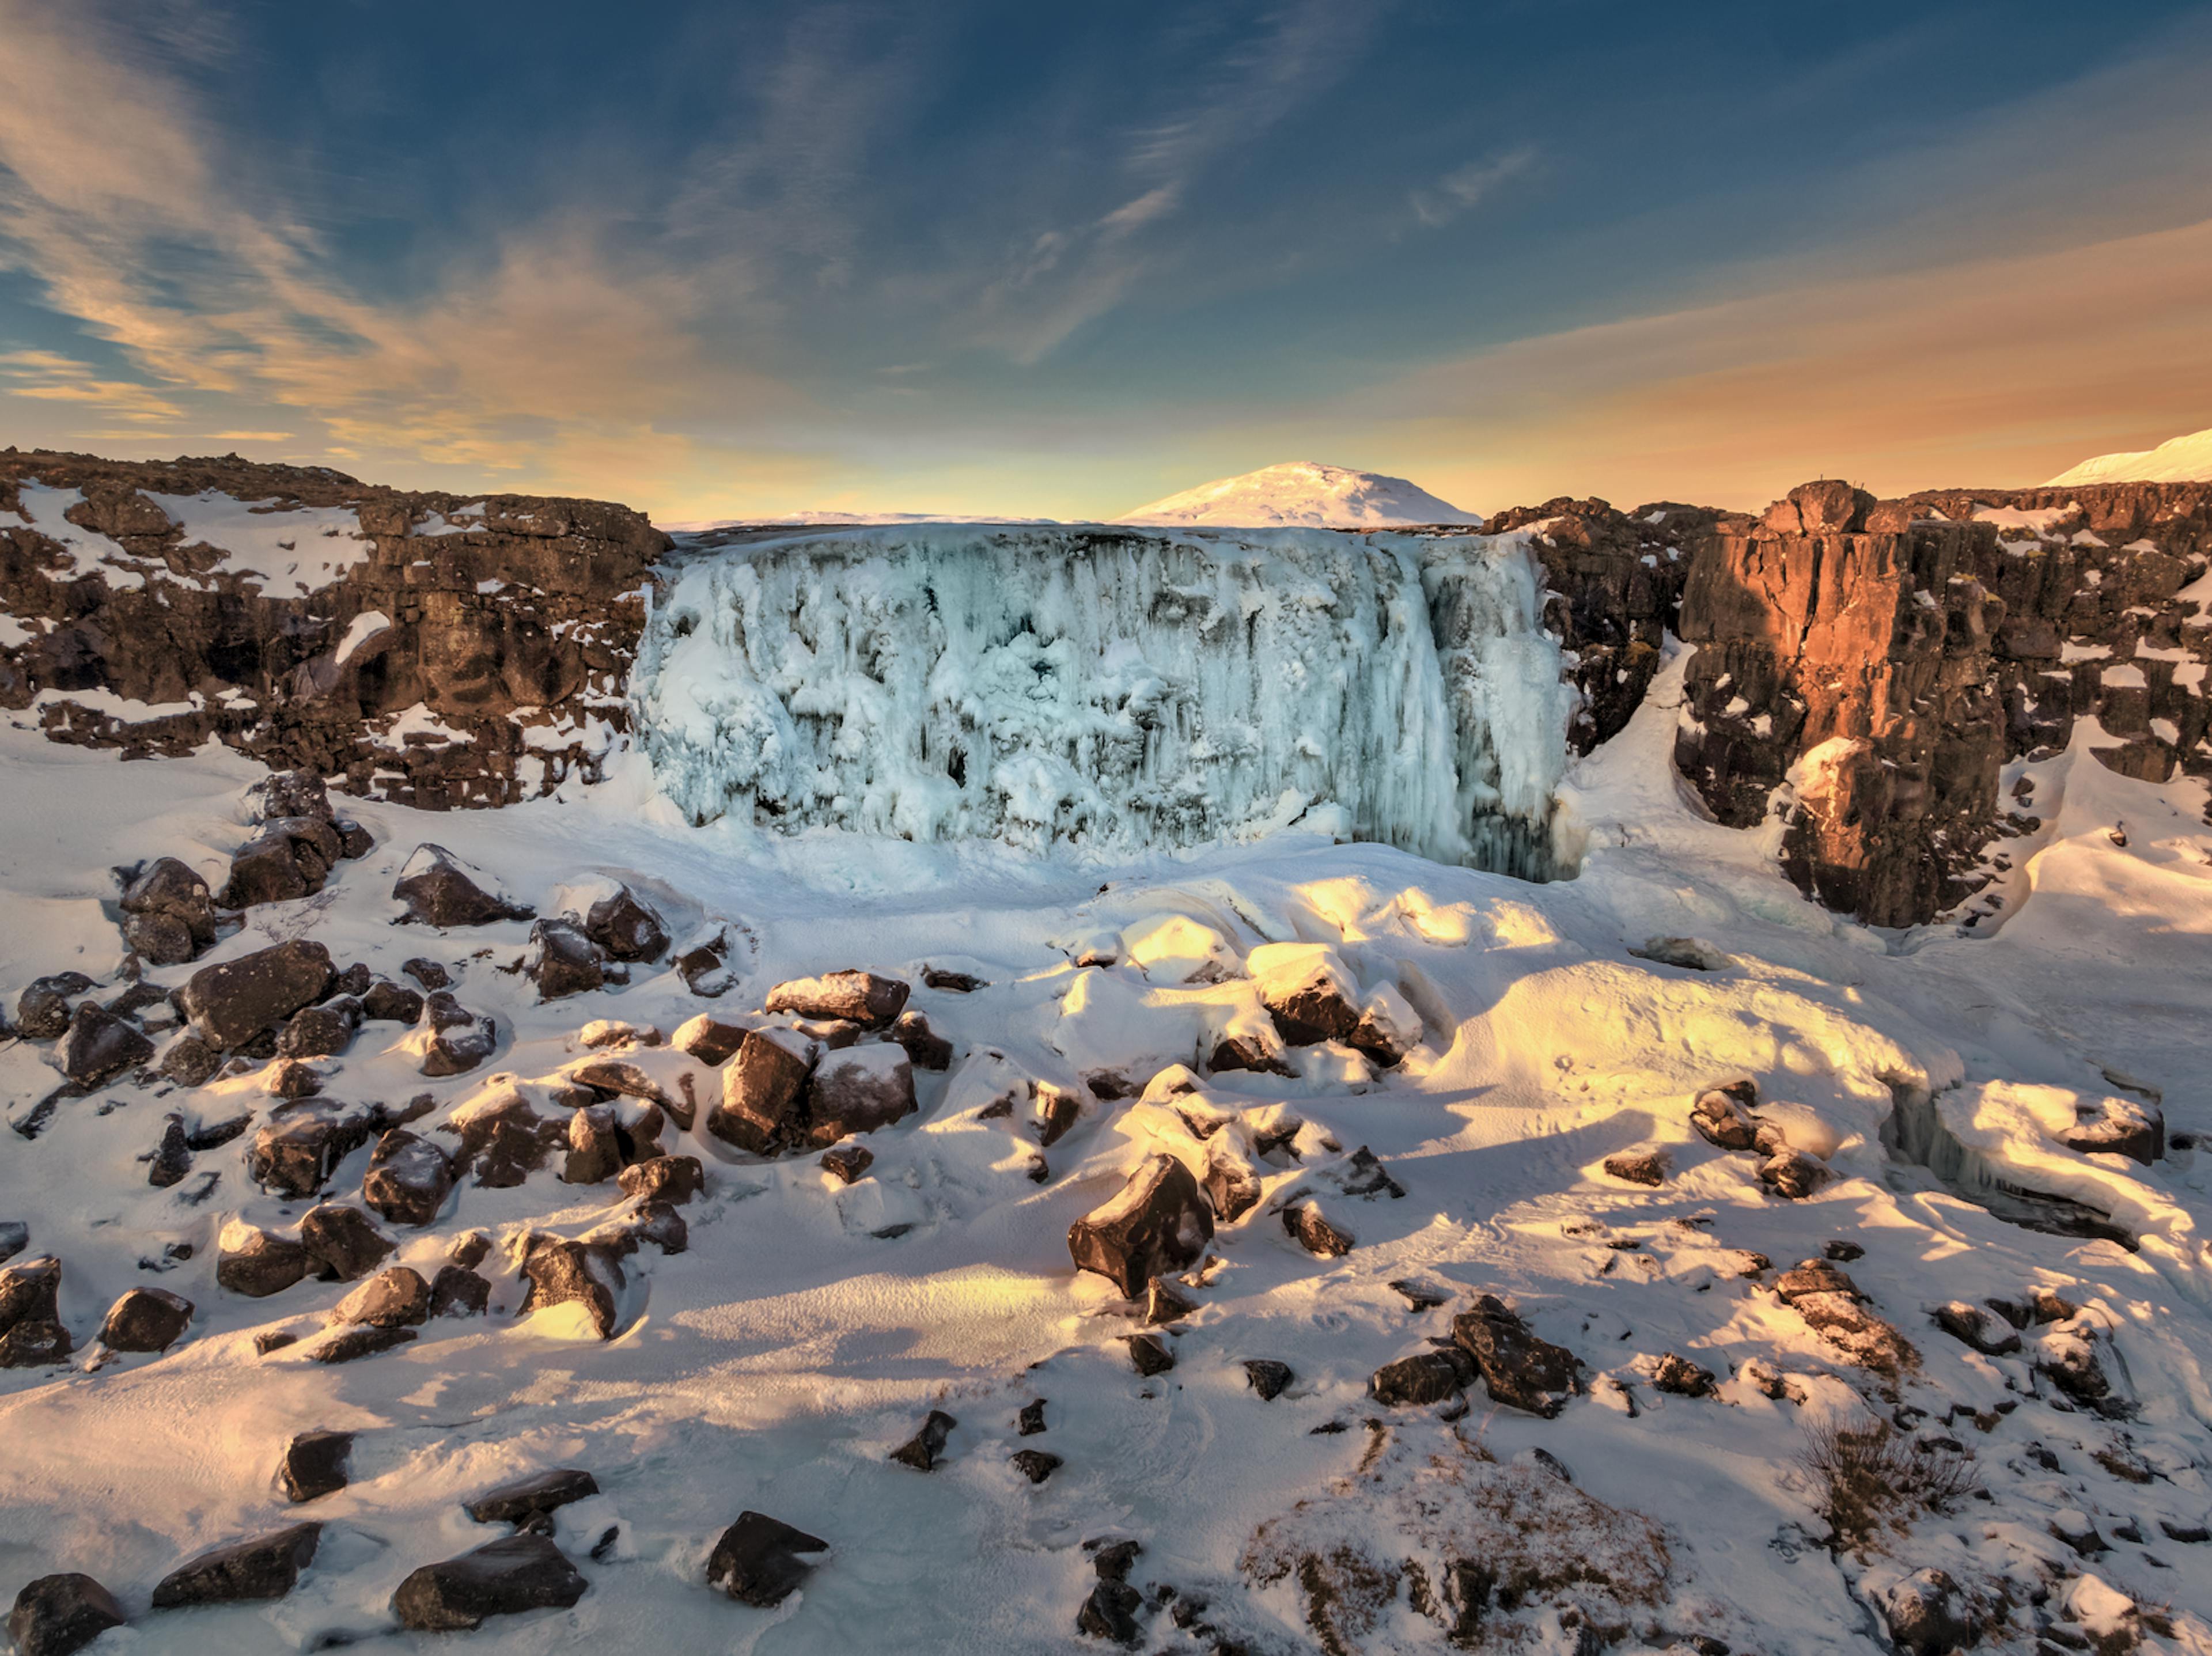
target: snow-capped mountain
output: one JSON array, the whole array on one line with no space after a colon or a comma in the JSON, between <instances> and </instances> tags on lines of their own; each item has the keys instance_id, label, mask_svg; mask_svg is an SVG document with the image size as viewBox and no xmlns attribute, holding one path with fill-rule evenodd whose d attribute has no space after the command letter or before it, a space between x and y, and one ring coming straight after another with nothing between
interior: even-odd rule
<instances>
[{"instance_id":1,"label":"snow-capped mountain","mask_svg":"<svg viewBox=\"0 0 2212 1656\"><path fill-rule=\"evenodd\" d=\"M2173 482L2212 480L2212 428L2169 440L2151 450L2109 453L2088 458L2049 481L2053 487L2120 482Z\"/></svg>"},{"instance_id":2,"label":"snow-capped mountain","mask_svg":"<svg viewBox=\"0 0 2212 1656\"><path fill-rule=\"evenodd\" d=\"M1235 527L1293 525L1323 527L1374 528L1430 524L1477 525L1481 516L1451 505L1407 480L1312 462L1277 464L1242 476L1214 481L1143 506L1115 520L1126 524L1196 525Z\"/></svg>"}]
</instances>

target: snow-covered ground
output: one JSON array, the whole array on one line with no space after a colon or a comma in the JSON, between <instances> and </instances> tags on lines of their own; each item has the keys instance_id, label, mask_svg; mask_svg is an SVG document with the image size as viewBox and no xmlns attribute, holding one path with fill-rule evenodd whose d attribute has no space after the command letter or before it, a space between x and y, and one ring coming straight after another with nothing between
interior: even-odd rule
<instances>
[{"instance_id":1,"label":"snow-covered ground","mask_svg":"<svg viewBox=\"0 0 2212 1656\"><path fill-rule=\"evenodd\" d=\"M1122 524L1251 527L1288 526L1369 529L1428 525L1477 525L1480 516L1449 504L1407 480L1312 462L1287 462L1199 486L1145 505L1115 520Z\"/></svg>"},{"instance_id":2,"label":"snow-covered ground","mask_svg":"<svg viewBox=\"0 0 2212 1656\"><path fill-rule=\"evenodd\" d=\"M2087 459L2051 480L2051 487L2125 482L2184 482L2212 479L2212 428L2170 439L2151 450L2110 453Z\"/></svg>"},{"instance_id":3,"label":"snow-covered ground","mask_svg":"<svg viewBox=\"0 0 2212 1656\"><path fill-rule=\"evenodd\" d=\"M2006 1626L1988 1646L2031 1652L2036 1632L2212 1650L2212 1549L2200 1538L2212 1508L2212 1287L2205 1150L2178 1148L2153 1167L2059 1148L2046 1119L2125 1086L2160 1091L2174 1142L2212 1127L2202 1022L2212 998L2212 846L2200 785L2130 782L2077 749L2033 768L2038 835L2014 845L2002 922L1877 934L1809 905L1775 872L1770 843L1701 820L1668 766L1682 663L1674 661L1626 732L1571 772L1561 807L1581 874L1540 886L1297 828L1108 864L1060 850L693 825L635 755L598 788L500 811L434 815L346 801L377 844L312 898L255 907L209 960L305 936L390 978L413 955L447 963L463 1004L497 1018L498 1050L469 1075L425 1080L409 1031L374 1022L322 1071L331 1098L435 1101L420 1131L509 1084L546 1110L591 1019L672 1029L697 1011L756 1015L778 980L851 966L897 976L957 1055L848 1187L803 1157L747 1158L699 1130L671 1138L708 1168L682 1254L637 1253L617 1338L602 1344L555 1313L519 1319L512 1241L530 1226L573 1236L606 1216L614 1187L560 1183L556 1164L504 1190L464 1182L428 1228L391 1233L427 1276L464 1229L491 1234L492 1315L429 1323L414 1344L337 1368L253 1345L258 1331L312 1332L348 1289L312 1282L248 1301L213 1281L224 1225L298 1217L246 1177L246 1138L198 1154L189 1180L151 1189L143 1161L173 1109L199 1124L267 1104L258 1073L187 1091L120 1083L61 1105L37 1138L0 1134L0 1216L64 1263L63 1317L83 1345L118 1294L155 1284L194 1301L189 1336L166 1355L0 1373L0 1593L51 1570L99 1576L134 1617L97 1652L406 1651L450 1635L481 1650L1065 1652L1097 1577L1085 1543L1133 1538L1145 1648L1310 1651L1314 1588L1343 1649L1443 1648L1407 1560L1487 1559L1504 1573L1479 1623L1491 1648L1587 1648L1562 1603L1609 1604L1601 1643L1653 1651L1696 1637L1771 1653L1885 1649L1873 1610L1933 1568ZM256 767L228 753L134 765L0 727L0 992L68 968L110 982L119 961L111 865L173 854L221 883ZM392 880L420 841L442 843L544 912L611 876L648 897L678 936L726 920L737 986L709 1004L659 966L617 987L542 1004L520 974L525 922L443 932L393 925ZM1140 1376L1123 1341L1143 1325L1108 1283L1071 1269L1066 1232L1152 1150L1205 1169L1212 1146L1248 1160L1265 1193L1179 1289L1198 1308L1162 1332L1176 1367ZM559 1465L592 1471L602 1493L559 1511L555 1537L590 1584L581 1601L445 1636L394 1633L387 1601L407 1572L493 1536L460 1503L506 1477ZM1228 1031L1261 1024L1255 949L1321 944L1361 995L1395 986L1423 1028L1395 1071L1334 1043L1288 1050L1290 1074L1177 1074ZM1979 1489L1861 1556L1829 1551L1801 1456L1815 1427L1874 1418L1972 1455ZM1385 1407L1364 1387L1490 1291L1583 1361L1582 1392L1553 1420L1492 1404ZM318 1555L288 1598L153 1612L152 1586L189 1553L305 1518L325 1524ZM2055 1236L2002 1222L1882 1147L1899 1099L1965 1175L2094 1201L2140 1245ZM1917 1354L1891 1378L1855 1362L1773 1291L1780 1273L1827 1250ZM1784 1201L1688 1125L1701 1088L1750 1077L1765 1123L1834 1173L1809 1198ZM708 1550L748 1507L830 1543L799 1593L763 1611L708 1590ZM286 1440L313 1427L357 1432L349 1487L295 1508L271 1481ZM2016 1355L1981 1355L1929 1321L1937 1304L2065 1299ZM1048 1149L990 1105L1034 1080L1081 1099L1081 1118ZM0 1048L12 1118L53 1086L50 1043ZM1354 1245L1332 1259L1301 1248L1281 1210L1310 1199ZM2052 1366L2095 1352L2114 1398L2100 1413L2053 1385ZM889 1459L937 1408L957 1420L933 1472ZM714 1097L721 1077L665 1046L617 1052ZM1707 972L1631 955L1673 937L1727 956ZM1606 1159L1648 1149L1671 1163L1656 1188L1607 1175ZM1711 1396L1656 1384L1666 1353L1712 1372ZM357 1200L368 1148L334 1169L330 1191ZM1083 1077L1114 1069L1146 1093L1097 1098ZM1252 1359L1291 1371L1272 1401L1247 1382ZM1009 1463L1018 1448L1064 1462L1035 1485ZM925 986L924 967L983 980L969 993ZM1042 1398L1045 1431L1018 1436L1017 1413ZM1362 1176L1364 1146L1405 1194ZM1443 1297L1416 1310L1395 1281Z\"/></svg>"}]
</instances>

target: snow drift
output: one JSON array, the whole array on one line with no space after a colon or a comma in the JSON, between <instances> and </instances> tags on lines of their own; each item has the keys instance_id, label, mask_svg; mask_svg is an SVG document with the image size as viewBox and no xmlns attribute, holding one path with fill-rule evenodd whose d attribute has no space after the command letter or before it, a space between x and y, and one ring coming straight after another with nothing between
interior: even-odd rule
<instances>
[{"instance_id":1,"label":"snow drift","mask_svg":"<svg viewBox=\"0 0 2212 1656\"><path fill-rule=\"evenodd\" d=\"M665 793L697 823L732 815L787 832L825 826L929 841L988 836L1035 848L1061 842L1118 853L1241 837L1293 822L1529 878L1554 872L1550 821L1575 692L1562 683L1559 646L1539 626L1540 577L1524 535L1425 537L1290 529L1237 533L971 526L878 527L782 536L679 554L647 623L632 686L641 740Z\"/></svg>"}]
</instances>

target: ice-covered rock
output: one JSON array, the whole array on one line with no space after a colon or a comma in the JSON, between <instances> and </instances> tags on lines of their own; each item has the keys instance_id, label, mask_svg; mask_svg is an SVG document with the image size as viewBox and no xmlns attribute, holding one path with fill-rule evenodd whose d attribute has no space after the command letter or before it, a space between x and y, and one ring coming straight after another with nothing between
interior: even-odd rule
<instances>
[{"instance_id":1,"label":"ice-covered rock","mask_svg":"<svg viewBox=\"0 0 2212 1656\"><path fill-rule=\"evenodd\" d=\"M632 684L641 739L669 797L698 822L733 814L788 833L827 825L929 840L991 836L1031 846L1062 840L1113 851L1191 845L1298 821L1447 860L1540 877L1551 870L1550 816L1573 701L1556 641L1540 627L1540 575L1525 534L1439 538L1297 529L1226 531L937 526L859 530L777 537L692 555L650 620Z\"/></svg>"}]
</instances>

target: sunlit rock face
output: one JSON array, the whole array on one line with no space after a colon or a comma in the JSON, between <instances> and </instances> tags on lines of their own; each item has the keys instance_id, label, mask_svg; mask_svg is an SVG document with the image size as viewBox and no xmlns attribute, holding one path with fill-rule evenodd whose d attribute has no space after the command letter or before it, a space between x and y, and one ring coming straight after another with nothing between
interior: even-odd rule
<instances>
[{"instance_id":1,"label":"sunlit rock face","mask_svg":"<svg viewBox=\"0 0 2212 1656\"><path fill-rule=\"evenodd\" d=\"M787 832L830 826L927 841L988 837L1032 847L1063 843L1116 852L1192 846L1297 822L1530 878L1553 874L1551 810L1575 702L1557 640L1541 628L1540 574L1525 535L1423 537L1298 529L1225 531L936 525L733 537L680 548L643 637L632 690L638 731L664 789L698 822L732 814Z\"/></svg>"}]
</instances>

